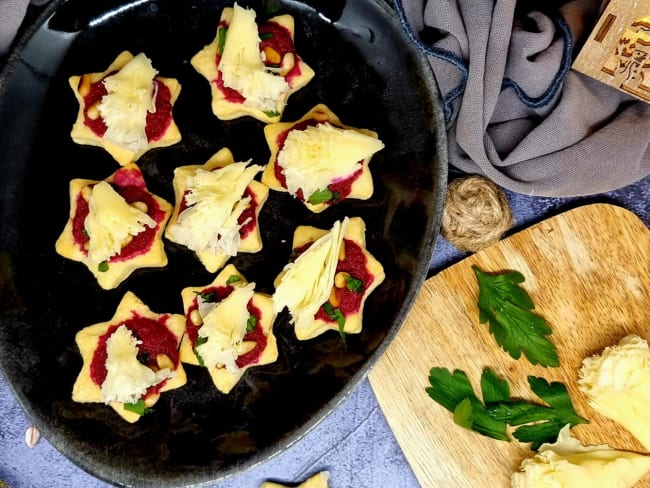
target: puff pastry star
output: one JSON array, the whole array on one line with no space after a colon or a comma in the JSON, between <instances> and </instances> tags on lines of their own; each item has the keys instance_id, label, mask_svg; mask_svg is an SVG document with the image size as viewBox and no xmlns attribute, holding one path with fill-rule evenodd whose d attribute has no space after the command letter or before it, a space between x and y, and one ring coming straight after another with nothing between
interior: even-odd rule
<instances>
[{"instance_id":1,"label":"puff pastry star","mask_svg":"<svg viewBox=\"0 0 650 488\"><path fill-rule=\"evenodd\" d=\"M296 486L296 488L328 488L329 476L329 472L323 471L312 476L308 479L302 483ZM289 486L273 482L267 482L262 483L261 488L289 488Z\"/></svg>"},{"instance_id":2,"label":"puff pastry star","mask_svg":"<svg viewBox=\"0 0 650 488\"><path fill-rule=\"evenodd\" d=\"M66 258L83 263L89 270L103 289L114 289L137 269L167 266L167 257L162 240L163 231L173 209L170 203L148 191L141 171L134 163L119 169L102 182L88 179L72 179L69 186L70 204L69 218L55 245L56 252Z\"/></svg>"},{"instance_id":3,"label":"puff pastry star","mask_svg":"<svg viewBox=\"0 0 650 488\"><path fill-rule=\"evenodd\" d=\"M300 201L312 212L318 213L347 199L368 200L374 192L373 178L369 168L369 163L373 155L385 147L375 131L347 126L324 104L318 104L298 120L291 122L278 122L264 127L264 134L271 153L269 161L260 180L273 190L287 192Z\"/></svg>"},{"instance_id":4,"label":"puff pastry star","mask_svg":"<svg viewBox=\"0 0 650 488\"><path fill-rule=\"evenodd\" d=\"M223 267L230 258L240 252L255 253L263 248L259 222L259 215L268 197L269 188L252 178L263 168L244 162L235 163L231 150L224 148L217 152L204 165L192 165L177 167L174 171L173 185L175 196L175 206L164 236L171 241L186 246L194 252L208 272L214 273Z\"/></svg>"},{"instance_id":5,"label":"puff pastry star","mask_svg":"<svg viewBox=\"0 0 650 488\"><path fill-rule=\"evenodd\" d=\"M212 99L211 110L221 121L250 116L266 123L279 121L286 106L289 96L308 84L315 74L297 53L294 42L295 26L293 16L281 15L256 23L254 10L236 6L223 9L214 40L197 53L191 60L192 66L209 82ZM231 59L241 59L247 57L243 67L233 63Z\"/></svg>"},{"instance_id":6,"label":"puff pastry star","mask_svg":"<svg viewBox=\"0 0 650 488\"><path fill-rule=\"evenodd\" d=\"M126 292L111 319L81 329L76 335L75 339L83 360L83 366L73 386L72 400L83 403L104 403L110 405L122 418L131 423L135 422L160 399L161 393L183 386L186 382L186 375L179 356L178 347L185 328L185 320L181 314L154 313L133 292Z\"/></svg>"},{"instance_id":7,"label":"puff pastry star","mask_svg":"<svg viewBox=\"0 0 650 488\"><path fill-rule=\"evenodd\" d=\"M276 317L270 296L254 291L254 283L249 283L233 264L229 264L206 286L190 287L183 289L181 293L185 313L186 329L180 348L180 358L184 363L206 367L216 388L223 393L229 393L249 368L275 362L278 356L278 351L273 326Z\"/></svg>"},{"instance_id":8,"label":"puff pastry star","mask_svg":"<svg viewBox=\"0 0 650 488\"><path fill-rule=\"evenodd\" d=\"M68 80L79 105L78 114L71 131L71 138L78 144L102 147L122 166L135 162L144 154L154 148L169 146L181 141L181 134L174 120L172 110L181 90L181 86L176 79L160 77L151 65L150 61L143 53L133 56L129 51L122 51L105 71L72 76Z\"/></svg>"},{"instance_id":9,"label":"puff pastry star","mask_svg":"<svg viewBox=\"0 0 650 488\"><path fill-rule=\"evenodd\" d=\"M370 293L385 280L384 266L366 249L365 232L365 222L359 217L347 218L335 223L331 230L307 226L298 226L295 231L292 246L292 260L275 279L274 304L278 313L286 306L289 310L297 339L308 340L320 335L329 330L337 330L341 335L361 333L364 305Z\"/></svg>"}]
</instances>

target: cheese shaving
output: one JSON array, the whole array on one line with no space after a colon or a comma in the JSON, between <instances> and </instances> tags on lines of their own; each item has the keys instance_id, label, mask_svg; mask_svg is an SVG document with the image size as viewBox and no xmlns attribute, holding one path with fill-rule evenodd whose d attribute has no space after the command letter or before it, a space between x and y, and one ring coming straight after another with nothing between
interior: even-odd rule
<instances>
[{"instance_id":1,"label":"cheese shaving","mask_svg":"<svg viewBox=\"0 0 650 488\"><path fill-rule=\"evenodd\" d=\"M277 157L277 161L285 176L287 190L295 196L300 188L306 200L315 192L326 189L330 184L350 176L362 167L362 161L382 149L385 145L378 139L355 130L339 128L326 122L307 127L303 130L291 130L286 137L284 144Z\"/></svg>"},{"instance_id":2,"label":"cheese shaving","mask_svg":"<svg viewBox=\"0 0 650 488\"><path fill-rule=\"evenodd\" d=\"M238 223L238 219L250 203L250 197L243 197L245 190L262 167L258 165L247 166L249 162L234 163L212 171L200 169L187 178L187 192L184 198L188 207L181 212L176 223L172 224L169 229L170 236L177 242L196 252L222 253L231 256L236 256L241 239L238 231L245 223Z\"/></svg>"},{"instance_id":3,"label":"cheese shaving","mask_svg":"<svg viewBox=\"0 0 650 488\"><path fill-rule=\"evenodd\" d=\"M98 264L118 254L131 238L144 231L147 227L154 228L158 224L147 213L127 203L113 188L108 182L102 181L93 186L89 201L89 212L84 223L85 230L89 236L88 249L88 258L90 262Z\"/></svg>"},{"instance_id":4,"label":"cheese shaving","mask_svg":"<svg viewBox=\"0 0 650 488\"><path fill-rule=\"evenodd\" d=\"M135 403L144 395L149 388L173 376L173 372L167 368L154 371L137 360L138 346L142 342L135 338L130 330L126 325L122 324L111 335L106 342L107 359L105 364L107 372L106 377L101 386L103 397L106 403L112 402Z\"/></svg>"},{"instance_id":5,"label":"cheese shaving","mask_svg":"<svg viewBox=\"0 0 650 488\"><path fill-rule=\"evenodd\" d=\"M251 9L245 9L235 4L229 24L225 43L221 59L218 68L221 73L224 86L234 89L242 95L245 100L244 104L258 109L262 111L281 112L284 104L284 95L288 92L289 86L283 77L275 75L265 67L259 46L260 42L257 25L255 21L255 12Z\"/></svg>"},{"instance_id":6,"label":"cheese shaving","mask_svg":"<svg viewBox=\"0 0 650 488\"><path fill-rule=\"evenodd\" d=\"M650 470L650 457L632 452L617 450L605 445L585 446L577 439L570 436L569 424L560 431L557 441L552 444L543 444L537 453L531 458L524 460L518 472L513 473L510 484L514 488L590 488L594 487L607 488L630 488Z\"/></svg>"},{"instance_id":7,"label":"cheese shaving","mask_svg":"<svg viewBox=\"0 0 650 488\"><path fill-rule=\"evenodd\" d=\"M121 147L136 152L147 147L146 124L147 113L155 111L155 93L153 81L158 72L152 67L151 61L144 54L140 53L113 75L106 77L103 82L107 93L102 99L97 108L106 125L107 129L103 137Z\"/></svg>"},{"instance_id":8,"label":"cheese shaving","mask_svg":"<svg viewBox=\"0 0 650 488\"><path fill-rule=\"evenodd\" d=\"M318 239L292 263L287 264L282 272L280 280L275 290L273 297L275 313L279 313L286 306L291 314L291 321L297 329L306 329L310 327L318 310L328 299L332 289L337 268L340 249L349 220L347 216L343 221L337 221L329 232Z\"/></svg>"},{"instance_id":9,"label":"cheese shaving","mask_svg":"<svg viewBox=\"0 0 650 488\"><path fill-rule=\"evenodd\" d=\"M253 298L255 283L250 283L243 287L235 287L228 296L216 304L202 317L203 323L198 332L199 337L207 339L204 343L198 345L196 349L206 367L210 368L221 366L232 372L239 370L236 360L239 355L239 349L245 336L248 319L250 315L247 308L249 301Z\"/></svg>"}]
</instances>

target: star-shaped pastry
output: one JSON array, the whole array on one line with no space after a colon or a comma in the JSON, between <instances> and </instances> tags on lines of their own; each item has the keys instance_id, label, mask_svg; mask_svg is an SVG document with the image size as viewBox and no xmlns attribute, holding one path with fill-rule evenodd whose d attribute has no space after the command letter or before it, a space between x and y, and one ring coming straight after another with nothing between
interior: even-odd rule
<instances>
[{"instance_id":1,"label":"star-shaped pastry","mask_svg":"<svg viewBox=\"0 0 650 488\"><path fill-rule=\"evenodd\" d=\"M209 272L214 273L223 267L230 257L240 252L253 253L260 251L263 246L259 223L259 215L268 197L269 191L268 187L253 179L262 167L243 162L235 163L231 151L225 148L217 152L204 165L192 165L177 167L174 171L173 185L175 196L175 206L164 236L171 241L185 246L194 251L198 258Z\"/></svg>"},{"instance_id":2,"label":"star-shaped pastry","mask_svg":"<svg viewBox=\"0 0 650 488\"><path fill-rule=\"evenodd\" d=\"M323 471L312 476L302 483L296 486L296 488L328 488L329 476L329 472ZM262 483L261 488L289 488L289 486L273 482L267 482Z\"/></svg>"},{"instance_id":3,"label":"star-shaped pastry","mask_svg":"<svg viewBox=\"0 0 650 488\"><path fill-rule=\"evenodd\" d=\"M77 333L75 339L83 360L83 366L73 386L72 400L83 403L106 403L128 422L134 423L159 400L161 393L183 386L186 382L186 375L179 356L178 349L185 327L185 319L181 314L154 313L133 292L126 292L119 304L113 317L108 321L95 324L84 328Z\"/></svg>"},{"instance_id":4,"label":"star-shaped pastry","mask_svg":"<svg viewBox=\"0 0 650 488\"><path fill-rule=\"evenodd\" d=\"M341 335L361 333L364 304L370 293L382 283L385 277L383 267L366 248L365 233L365 223L360 217L346 218L342 221L336 222L330 231L310 226L298 226L295 231L292 246L292 261L286 265L274 282L276 289L273 296L276 313L287 307L291 315L291 319L297 339L309 340L329 330L337 330Z\"/></svg>"},{"instance_id":5,"label":"star-shaped pastry","mask_svg":"<svg viewBox=\"0 0 650 488\"><path fill-rule=\"evenodd\" d=\"M271 155L261 179L262 183L277 191L287 192L305 204L307 208L316 213L321 212L333 205L348 199L368 200L374 192L373 180L369 167L370 158L384 147L375 131L347 126L325 105L319 104L295 122L279 122L265 126L264 133Z\"/></svg>"},{"instance_id":6,"label":"star-shaped pastry","mask_svg":"<svg viewBox=\"0 0 650 488\"><path fill-rule=\"evenodd\" d=\"M249 283L233 264L229 264L206 286L190 287L183 289L181 293L185 313L186 329L180 348L180 358L184 363L206 367L216 388L223 393L229 393L249 368L274 362L279 355L273 328L275 317L272 300L268 295L254 291L255 283Z\"/></svg>"},{"instance_id":7,"label":"star-shaped pastry","mask_svg":"<svg viewBox=\"0 0 650 488\"><path fill-rule=\"evenodd\" d=\"M181 135L173 117L172 110L181 90L181 86L176 79L160 77L148 58L142 52L134 57L129 51L121 52L105 71L73 76L69 78L69 83L79 104L78 115L71 132L72 139L79 144L103 147L120 165L132 164L148 151L154 148L169 146L181 141Z\"/></svg>"},{"instance_id":8,"label":"star-shaped pastry","mask_svg":"<svg viewBox=\"0 0 650 488\"><path fill-rule=\"evenodd\" d=\"M172 206L168 202L148 191L141 171L134 163L119 169L103 181L83 179L72 179L69 186L70 204L69 218L55 245L56 252L66 258L83 263L94 276L102 289L114 289L137 269L167 266L167 257L162 240L163 231L172 211Z\"/></svg>"},{"instance_id":9,"label":"star-shaped pastry","mask_svg":"<svg viewBox=\"0 0 650 488\"><path fill-rule=\"evenodd\" d=\"M219 119L226 120L249 116L266 123L279 122L290 95L302 88L314 77L314 71L300 58L294 43L295 24L291 15L279 15L257 23L255 11L236 5L223 9L214 40L197 53L191 60L192 66L209 82L212 99L212 111Z\"/></svg>"}]
</instances>

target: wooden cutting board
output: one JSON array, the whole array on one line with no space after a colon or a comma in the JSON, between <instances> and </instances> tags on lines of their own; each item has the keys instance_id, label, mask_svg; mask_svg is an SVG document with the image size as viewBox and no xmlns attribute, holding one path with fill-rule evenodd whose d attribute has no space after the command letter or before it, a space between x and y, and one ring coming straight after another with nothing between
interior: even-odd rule
<instances>
[{"instance_id":1,"label":"wooden cutting board","mask_svg":"<svg viewBox=\"0 0 650 488\"><path fill-rule=\"evenodd\" d=\"M609 443L612 447L645 452L637 440L616 423L601 416L588 406L584 395L577 387L578 371L584 357L598 353L631 332L650 340L650 231L639 218L627 210L607 204L592 204L565 212L517 233L437 274L426 281L409 316L395 339L370 373L369 380L383 411L422 488L504 488L510 485L510 475L531 452L526 444L494 440L456 426L450 413L427 396L428 372L433 366L465 370L480 399L479 379L482 369L489 366L510 382L513 396L542 402L530 391L526 377L532 375L565 383L578 413L591 422L571 430L585 444ZM523 357L515 361L497 345L486 324L479 324L477 304L478 288L472 264L488 272L517 270L527 278L522 284L535 303L535 312L545 317L553 329L551 339L557 346L560 358L560 368L533 366ZM650 474L637 485L650 488Z\"/></svg>"}]
</instances>

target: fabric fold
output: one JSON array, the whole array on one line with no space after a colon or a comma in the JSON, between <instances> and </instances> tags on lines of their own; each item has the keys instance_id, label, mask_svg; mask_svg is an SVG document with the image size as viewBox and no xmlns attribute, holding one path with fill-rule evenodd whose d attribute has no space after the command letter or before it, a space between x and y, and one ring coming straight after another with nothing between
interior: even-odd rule
<instances>
[{"instance_id":1,"label":"fabric fold","mask_svg":"<svg viewBox=\"0 0 650 488\"><path fill-rule=\"evenodd\" d=\"M650 106L598 81L572 70L570 66L578 51L574 33L589 32L595 24L595 15L602 6L596 0L577 0L555 2L555 10L542 11L526 7L541 3L511 0L458 0L454 1L424 0L395 0L395 7L407 33L428 57L440 89L446 118L450 164L466 173L483 175L509 190L530 195L558 197L583 196L614 190L643 179L650 173Z\"/></svg>"}]
</instances>

